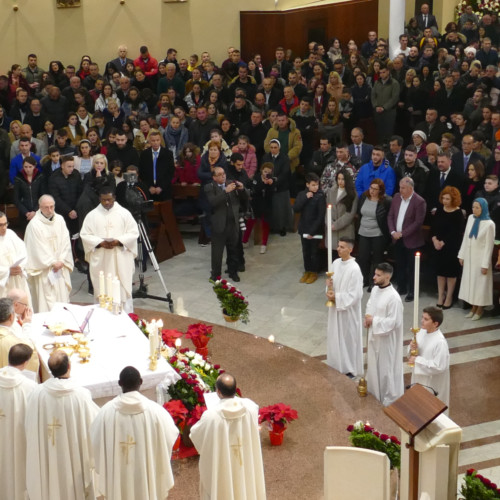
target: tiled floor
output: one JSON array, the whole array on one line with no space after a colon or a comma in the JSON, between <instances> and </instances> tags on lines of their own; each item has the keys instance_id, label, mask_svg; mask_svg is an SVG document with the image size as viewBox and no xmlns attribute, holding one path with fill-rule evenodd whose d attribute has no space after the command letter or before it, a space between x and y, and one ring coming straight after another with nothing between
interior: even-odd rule
<instances>
[{"instance_id":1,"label":"tiled floor","mask_svg":"<svg viewBox=\"0 0 500 500\"><path fill-rule=\"evenodd\" d=\"M271 236L266 255L259 254L259 246L252 246L245 251L247 272L240 273L241 281L237 286L248 299L250 304L250 321L247 325L236 323L234 328L265 338L272 334L276 341L311 356L323 357L326 353L326 337L327 310L325 306L324 279L319 279L314 285L300 284L299 279L303 272L301 247L298 235L289 234L285 237ZM189 226L183 234L186 252L161 264L160 269L174 301L176 313L219 324L224 324L220 309L208 279L210 271L210 246L203 248L197 244L197 235ZM451 351L451 366L460 366L500 356L499 330L477 331L492 325L500 324L500 317L487 315L480 321L465 319L465 311L458 305L446 311L443 332L464 332L448 338ZM490 415L486 403L482 423L464 428L464 441L470 442L460 455L460 471L464 472L468 465L484 463L481 473L500 483L500 445L498 437L500 433L499 415ZM72 278L74 291L71 300L75 302L91 302L83 275L75 273ZM158 279L150 265L145 277L151 294L163 296L164 292ZM136 307L153 310L169 310L164 302L147 299L135 299ZM427 283L423 288L419 309L436 303L434 288ZM405 340L409 340L413 313L413 304L404 303ZM365 291L363 299L363 309L369 296ZM483 443L482 438L488 438L494 442ZM452 377L452 392L461 389L454 386ZM450 418L455 413L451 407ZM475 447L474 440L479 440Z\"/></svg>"}]
</instances>

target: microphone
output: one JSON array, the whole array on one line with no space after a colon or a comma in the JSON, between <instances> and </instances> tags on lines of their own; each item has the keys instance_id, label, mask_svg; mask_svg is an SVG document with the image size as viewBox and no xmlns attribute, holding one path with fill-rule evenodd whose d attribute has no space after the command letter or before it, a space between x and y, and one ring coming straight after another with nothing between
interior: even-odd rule
<instances>
[{"instance_id":1,"label":"microphone","mask_svg":"<svg viewBox=\"0 0 500 500\"><path fill-rule=\"evenodd\" d=\"M78 330L76 330L80 333L83 333L81 328L80 327L76 318L72 311L65 306L63 306L63 309L68 312L70 313L70 314L73 318L77 326Z\"/></svg>"},{"instance_id":2,"label":"microphone","mask_svg":"<svg viewBox=\"0 0 500 500\"><path fill-rule=\"evenodd\" d=\"M433 387L418 383L415 383L405 386L405 390L407 390L414 386L415 385L420 385L428 389L437 397L439 393Z\"/></svg>"}]
</instances>

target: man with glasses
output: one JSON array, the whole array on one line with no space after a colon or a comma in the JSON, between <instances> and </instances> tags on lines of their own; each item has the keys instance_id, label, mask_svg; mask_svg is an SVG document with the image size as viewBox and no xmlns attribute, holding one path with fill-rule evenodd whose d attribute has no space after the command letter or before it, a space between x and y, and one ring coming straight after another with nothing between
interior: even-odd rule
<instances>
[{"instance_id":1,"label":"man with glasses","mask_svg":"<svg viewBox=\"0 0 500 500\"><path fill-rule=\"evenodd\" d=\"M0 260L0 297L6 297L11 289L21 289L26 295L28 304L31 304L31 298L26 275L25 268L27 257L26 247L23 241L18 237L14 231L8 229L8 221L5 213L0 212L0 254L2 257Z\"/></svg>"},{"instance_id":2,"label":"man with glasses","mask_svg":"<svg viewBox=\"0 0 500 500\"><path fill-rule=\"evenodd\" d=\"M28 293L20 289L14 288L8 292L7 297L11 299L13 303L15 315L15 320L11 328L13 329L14 335L20 339L29 340L31 339L31 327L33 311L29 303L31 299Z\"/></svg>"}]
</instances>

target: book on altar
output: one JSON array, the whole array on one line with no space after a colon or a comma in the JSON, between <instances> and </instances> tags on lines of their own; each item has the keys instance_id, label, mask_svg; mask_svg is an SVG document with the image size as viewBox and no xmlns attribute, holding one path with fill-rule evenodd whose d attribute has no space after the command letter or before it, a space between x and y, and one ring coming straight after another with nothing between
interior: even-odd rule
<instances>
[{"instance_id":1,"label":"book on altar","mask_svg":"<svg viewBox=\"0 0 500 500\"><path fill-rule=\"evenodd\" d=\"M220 399L216 392L212 392L208 393L203 394L207 409L209 409L213 408L219 404L220 400Z\"/></svg>"}]
</instances>

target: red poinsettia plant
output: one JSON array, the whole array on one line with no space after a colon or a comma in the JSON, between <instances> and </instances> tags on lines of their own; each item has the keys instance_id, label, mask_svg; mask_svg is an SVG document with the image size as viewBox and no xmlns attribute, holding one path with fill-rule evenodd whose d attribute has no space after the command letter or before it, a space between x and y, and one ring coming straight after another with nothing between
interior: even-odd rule
<instances>
[{"instance_id":1,"label":"red poinsettia plant","mask_svg":"<svg viewBox=\"0 0 500 500\"><path fill-rule=\"evenodd\" d=\"M298 419L298 415L297 411L293 409L288 405L281 403L270 405L270 406L259 408L259 423L269 422L269 424L278 426L286 429L286 424L294 420Z\"/></svg>"},{"instance_id":2,"label":"red poinsettia plant","mask_svg":"<svg viewBox=\"0 0 500 500\"><path fill-rule=\"evenodd\" d=\"M187 418L189 414L189 410L186 407L181 400L177 400L173 399L163 404L164 407L169 413L177 426L181 429L184 427Z\"/></svg>"},{"instance_id":3,"label":"red poinsettia plant","mask_svg":"<svg viewBox=\"0 0 500 500\"><path fill-rule=\"evenodd\" d=\"M175 341L179 338L181 338L184 334L178 330L176 329L162 329L161 333L162 335L162 339L165 344L170 347L175 347Z\"/></svg>"},{"instance_id":4,"label":"red poinsettia plant","mask_svg":"<svg viewBox=\"0 0 500 500\"><path fill-rule=\"evenodd\" d=\"M187 339L191 339L193 343L196 347L203 347L208 343L209 339L213 337L213 327L202 323L198 323L196 324L189 325L185 336Z\"/></svg>"}]
</instances>

